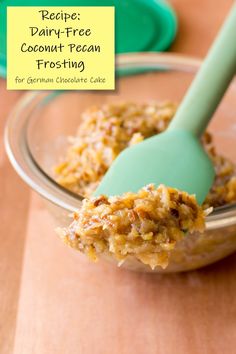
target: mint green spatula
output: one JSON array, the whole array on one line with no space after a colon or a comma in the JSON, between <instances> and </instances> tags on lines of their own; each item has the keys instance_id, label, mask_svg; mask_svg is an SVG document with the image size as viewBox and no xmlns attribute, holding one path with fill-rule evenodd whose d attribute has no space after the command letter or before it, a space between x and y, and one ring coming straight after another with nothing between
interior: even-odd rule
<instances>
[{"instance_id":1,"label":"mint green spatula","mask_svg":"<svg viewBox=\"0 0 236 354\"><path fill-rule=\"evenodd\" d=\"M200 138L236 72L236 5L235 3L206 58L166 132L159 134L140 143L124 150L115 160L94 194L119 195L129 191L135 192L147 184L154 183L157 187L160 183L196 195L199 204L203 202L214 180L214 168L211 161L199 142Z\"/></svg>"}]
</instances>

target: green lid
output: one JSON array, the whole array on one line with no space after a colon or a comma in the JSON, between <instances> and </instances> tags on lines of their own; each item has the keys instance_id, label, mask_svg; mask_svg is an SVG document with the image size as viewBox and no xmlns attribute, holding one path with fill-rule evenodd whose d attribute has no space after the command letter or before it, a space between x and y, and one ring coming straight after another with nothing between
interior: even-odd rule
<instances>
[{"instance_id":1,"label":"green lid","mask_svg":"<svg viewBox=\"0 0 236 354\"><path fill-rule=\"evenodd\" d=\"M0 4L0 76L6 77L6 7L9 6L115 6L116 20L116 53L120 53L150 51L163 51L167 49L175 38L177 27L177 23L176 16L172 8L164 0L75 0L2 0Z\"/></svg>"}]
</instances>

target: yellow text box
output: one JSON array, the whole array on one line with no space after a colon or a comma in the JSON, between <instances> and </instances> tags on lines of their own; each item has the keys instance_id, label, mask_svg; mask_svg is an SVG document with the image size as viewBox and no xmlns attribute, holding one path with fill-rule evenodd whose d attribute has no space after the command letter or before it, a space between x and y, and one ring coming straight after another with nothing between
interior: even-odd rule
<instances>
[{"instance_id":1,"label":"yellow text box","mask_svg":"<svg viewBox=\"0 0 236 354\"><path fill-rule=\"evenodd\" d=\"M73 90L107 90L114 89L115 84L114 71L114 7L94 7L7 7L7 88L17 90L54 89Z\"/></svg>"}]
</instances>

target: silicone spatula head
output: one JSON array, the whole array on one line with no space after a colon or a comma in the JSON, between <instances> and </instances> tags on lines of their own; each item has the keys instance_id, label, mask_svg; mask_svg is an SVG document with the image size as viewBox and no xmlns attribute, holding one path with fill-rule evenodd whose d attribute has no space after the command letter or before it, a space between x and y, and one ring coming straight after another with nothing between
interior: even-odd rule
<instances>
[{"instance_id":1,"label":"silicone spatula head","mask_svg":"<svg viewBox=\"0 0 236 354\"><path fill-rule=\"evenodd\" d=\"M95 195L103 194L110 195L119 195L129 191L136 191L148 184L153 183L157 186L161 184L179 189L195 195L200 205L204 200L213 182L214 176L214 169L211 161L199 142L200 138L232 79L236 71L236 42L235 38L236 28L236 3L233 7L198 73L179 108L167 131L148 139L141 143L126 149L119 155L110 168L96 191Z\"/></svg>"},{"instance_id":2,"label":"silicone spatula head","mask_svg":"<svg viewBox=\"0 0 236 354\"><path fill-rule=\"evenodd\" d=\"M202 204L214 180L214 168L211 161L196 137L187 131L167 130L166 132L152 138L147 139L143 142L126 149L118 156L105 176L96 191L96 195L104 194L109 195L120 195L126 191L130 191L135 192L147 184L152 183L156 185L162 184L186 191L191 194L196 194L198 203Z\"/></svg>"}]
</instances>

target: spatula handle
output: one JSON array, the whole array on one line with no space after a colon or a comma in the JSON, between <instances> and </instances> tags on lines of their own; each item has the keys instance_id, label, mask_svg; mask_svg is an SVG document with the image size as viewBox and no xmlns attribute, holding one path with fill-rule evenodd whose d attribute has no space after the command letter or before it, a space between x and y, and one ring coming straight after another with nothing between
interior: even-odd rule
<instances>
[{"instance_id":1,"label":"spatula handle","mask_svg":"<svg viewBox=\"0 0 236 354\"><path fill-rule=\"evenodd\" d=\"M236 1L234 4L221 29L198 72L182 102L174 118L169 126L169 129L182 129L190 131L197 136L200 137L204 131L232 79L236 72Z\"/></svg>"}]
</instances>

